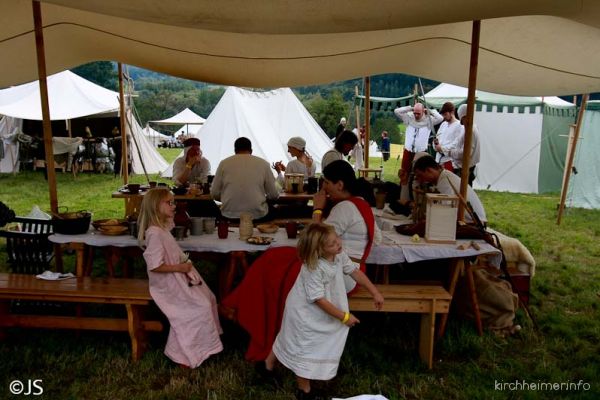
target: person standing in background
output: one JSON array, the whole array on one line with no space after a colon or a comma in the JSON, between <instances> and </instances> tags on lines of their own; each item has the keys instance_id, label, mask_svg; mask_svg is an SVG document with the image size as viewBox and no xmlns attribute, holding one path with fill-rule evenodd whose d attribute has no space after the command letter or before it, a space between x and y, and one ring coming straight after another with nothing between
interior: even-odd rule
<instances>
[{"instance_id":1,"label":"person standing in background","mask_svg":"<svg viewBox=\"0 0 600 400\"><path fill-rule=\"evenodd\" d=\"M461 129L460 133L451 144L446 147L437 145L435 150L439 151L452 158L452 162L454 167L454 173L460 177L462 173L462 160L464 152L464 148L465 134L464 125L467 112L467 105L462 103L457 112L461 125ZM478 128L473 122L472 137L468 183L470 187L476 177L475 172L475 168L480 159L480 148Z\"/></svg>"},{"instance_id":2,"label":"person standing in background","mask_svg":"<svg viewBox=\"0 0 600 400\"><path fill-rule=\"evenodd\" d=\"M434 126L442 122L443 118L435 109L427 110L421 103L417 103L413 106L408 106L396 108L394 112L397 117L401 119L406 126L404 147L401 168L398 172L401 186L401 194L400 199L404 201L408 201L410 197L408 183L412 167L412 163L415 153L427 150L429 137Z\"/></svg>"},{"instance_id":3,"label":"person standing in background","mask_svg":"<svg viewBox=\"0 0 600 400\"><path fill-rule=\"evenodd\" d=\"M455 108L452 102L444 103L440 112L444 119L438 130L438 133L434 141L434 147L437 152L436 157L436 161L445 169L451 172L454 172L453 161L451 156L445 154L440 149L448 147L461 135L462 127L459 121L454 117Z\"/></svg>"},{"instance_id":4,"label":"person standing in background","mask_svg":"<svg viewBox=\"0 0 600 400\"><path fill-rule=\"evenodd\" d=\"M381 135L382 139L381 146L381 152L383 157L383 161L385 162L389 160L390 156L390 140L388 134L388 132L384 130Z\"/></svg>"}]
</instances>

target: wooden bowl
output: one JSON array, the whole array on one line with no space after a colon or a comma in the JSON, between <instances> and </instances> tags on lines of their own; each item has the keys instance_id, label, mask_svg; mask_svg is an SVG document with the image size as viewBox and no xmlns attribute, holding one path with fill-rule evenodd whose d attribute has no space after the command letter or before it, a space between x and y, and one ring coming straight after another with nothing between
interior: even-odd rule
<instances>
[{"instance_id":1,"label":"wooden bowl","mask_svg":"<svg viewBox=\"0 0 600 400\"><path fill-rule=\"evenodd\" d=\"M124 234L128 231L128 227L127 226L115 225L106 225L102 226L98 229L101 234L114 236Z\"/></svg>"},{"instance_id":2,"label":"wooden bowl","mask_svg":"<svg viewBox=\"0 0 600 400\"><path fill-rule=\"evenodd\" d=\"M275 224L259 224L258 226L257 224L257 229L262 233L274 233L278 231L279 227Z\"/></svg>"},{"instance_id":3,"label":"wooden bowl","mask_svg":"<svg viewBox=\"0 0 600 400\"><path fill-rule=\"evenodd\" d=\"M92 226L97 230L98 230L102 227L121 226L127 227L128 226L127 221L126 219L117 219L114 218L110 219L102 219L96 220L92 222Z\"/></svg>"}]
</instances>

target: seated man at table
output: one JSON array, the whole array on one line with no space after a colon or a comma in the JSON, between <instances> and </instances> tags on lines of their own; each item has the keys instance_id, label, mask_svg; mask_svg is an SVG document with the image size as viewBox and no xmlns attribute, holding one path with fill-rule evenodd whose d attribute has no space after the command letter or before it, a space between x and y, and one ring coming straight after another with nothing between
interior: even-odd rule
<instances>
[{"instance_id":1,"label":"seated man at table","mask_svg":"<svg viewBox=\"0 0 600 400\"><path fill-rule=\"evenodd\" d=\"M241 213L246 212L250 213L255 221L269 219L269 208L266 199L275 199L280 195L275 184L275 179L268 162L261 158L252 155L252 144L248 138L240 137L235 141L234 146L235 155L222 160L217 169L211 188L211 194L214 199L222 201L221 213L224 217L232 219L239 219Z\"/></svg>"},{"instance_id":2,"label":"seated man at table","mask_svg":"<svg viewBox=\"0 0 600 400\"><path fill-rule=\"evenodd\" d=\"M173 179L175 184L179 186L197 182L206 182L208 176L211 168L210 163L206 158L202 157L202 152L200 148L200 140L196 138L189 138L183 142L184 146L184 155L175 160L173 166Z\"/></svg>"},{"instance_id":3,"label":"seated man at table","mask_svg":"<svg viewBox=\"0 0 600 400\"><path fill-rule=\"evenodd\" d=\"M424 155L415 162L413 169L415 179L422 183L424 182L433 184L441 194L451 195L455 195L460 192L460 187L461 181L460 177L449 171L441 168L434 158L429 155ZM468 185L467 192L466 201L471 204L474 212L479 218L484 225L487 220L484 208L475 191ZM467 210L465 213L465 221L469 223L475 222Z\"/></svg>"}]
</instances>

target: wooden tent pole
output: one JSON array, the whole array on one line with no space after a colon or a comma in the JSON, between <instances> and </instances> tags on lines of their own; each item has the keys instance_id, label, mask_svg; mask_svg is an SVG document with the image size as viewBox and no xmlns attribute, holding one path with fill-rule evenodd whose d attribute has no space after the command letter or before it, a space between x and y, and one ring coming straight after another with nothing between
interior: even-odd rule
<instances>
[{"instance_id":1,"label":"wooden tent pole","mask_svg":"<svg viewBox=\"0 0 600 400\"><path fill-rule=\"evenodd\" d=\"M53 151L52 132L49 108L47 80L46 79L46 65L44 43L42 23L41 6L39 1L32 1L36 48L41 107L43 120L43 131L45 151L45 160L49 190L50 208L53 213L58 213L58 203Z\"/></svg>"},{"instance_id":2,"label":"wooden tent pole","mask_svg":"<svg viewBox=\"0 0 600 400\"><path fill-rule=\"evenodd\" d=\"M363 152L364 162L364 168L369 169L369 146L368 146L370 138L370 89L371 85L369 75L365 79L365 135ZM359 129L359 145L360 143L360 127Z\"/></svg>"},{"instance_id":3,"label":"wooden tent pole","mask_svg":"<svg viewBox=\"0 0 600 400\"><path fill-rule=\"evenodd\" d=\"M583 117L589 96L589 94L585 94L582 99L576 125L572 143L565 167L565 171L562 188L561 189L561 195L558 212L557 221L557 225L560 225L562 216L565 206L569 183L574 160L574 156L579 138Z\"/></svg>"},{"instance_id":4,"label":"wooden tent pole","mask_svg":"<svg viewBox=\"0 0 600 400\"><path fill-rule=\"evenodd\" d=\"M473 141L473 119L475 108L475 100L476 84L478 61L479 45L481 22L480 20L474 20L472 27L471 52L470 55L469 81L467 103L467 111L465 125L465 136L462 162L462 166L460 193L463 198L468 198L467 194L469 170L471 155L471 149ZM459 203L458 216L458 221L464 221L464 215L465 209L464 204Z\"/></svg>"},{"instance_id":5,"label":"wooden tent pole","mask_svg":"<svg viewBox=\"0 0 600 400\"><path fill-rule=\"evenodd\" d=\"M120 124L122 144L121 171L123 178L124 185L128 183L128 152L126 126L125 120L126 116L125 111L125 102L124 91L123 74L122 63L118 62L119 88L120 117Z\"/></svg>"},{"instance_id":6,"label":"wooden tent pole","mask_svg":"<svg viewBox=\"0 0 600 400\"><path fill-rule=\"evenodd\" d=\"M360 103L359 103L355 105L355 111L356 127L357 131L360 127ZM355 86L355 95L357 99L359 95L359 93L358 86Z\"/></svg>"}]
</instances>

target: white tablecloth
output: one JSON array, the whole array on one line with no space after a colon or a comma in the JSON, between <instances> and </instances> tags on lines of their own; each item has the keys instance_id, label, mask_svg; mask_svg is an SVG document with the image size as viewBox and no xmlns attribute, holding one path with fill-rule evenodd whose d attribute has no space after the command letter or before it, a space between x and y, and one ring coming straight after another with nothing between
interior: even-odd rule
<instances>
[{"instance_id":1,"label":"white tablecloth","mask_svg":"<svg viewBox=\"0 0 600 400\"><path fill-rule=\"evenodd\" d=\"M469 244L470 240L458 240L456 244L440 244L426 243L423 238L420 243L412 243L410 237L398 234L394 231L384 231L382 243L373 247L367 261L369 263L386 265L404 262L412 262L437 259L442 259L474 256L484 254L491 254L490 261L493 265L499 266L501 258L500 251L483 241L476 241L480 247L480 251L470 247L465 250L461 250L456 247L464 242ZM275 234L261 234L255 228L255 235L274 237L275 241L270 245L253 245L239 239L239 228L231 228L227 239L219 239L216 232L197 236L190 236L178 242L184 251L211 252L217 252L224 253L234 251L263 251L270 247L285 246L296 246L297 239L288 239L285 231L282 227ZM48 239L54 243L84 243L91 246L102 247L106 246L127 247L138 247L137 239L129 235L111 236L103 235L92 229L86 234L74 235L53 234Z\"/></svg>"}]
</instances>

